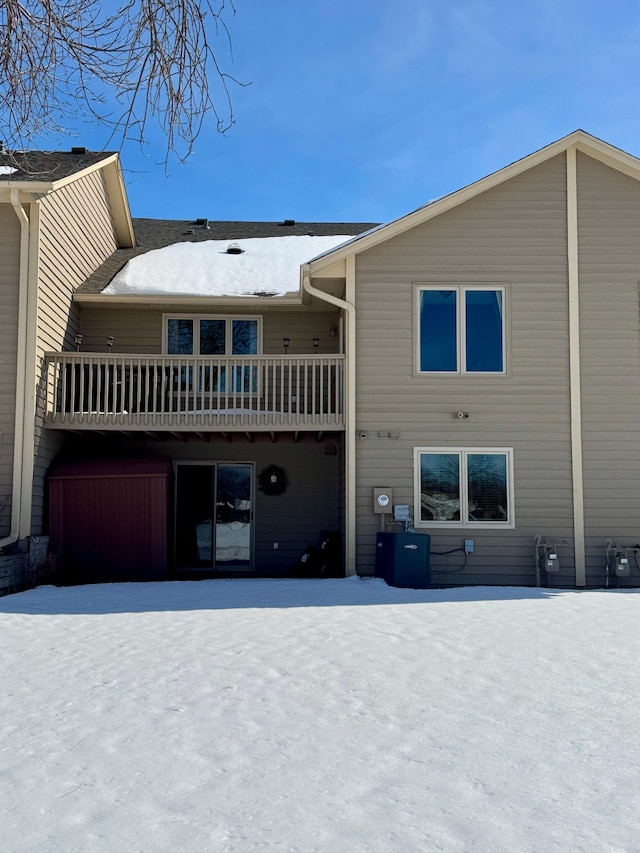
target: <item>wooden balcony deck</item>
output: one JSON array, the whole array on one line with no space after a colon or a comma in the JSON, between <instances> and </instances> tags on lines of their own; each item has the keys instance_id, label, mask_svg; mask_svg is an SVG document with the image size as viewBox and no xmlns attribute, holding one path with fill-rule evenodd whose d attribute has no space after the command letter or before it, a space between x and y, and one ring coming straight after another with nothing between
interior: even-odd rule
<instances>
[{"instance_id":1,"label":"wooden balcony deck","mask_svg":"<svg viewBox=\"0 0 640 853\"><path fill-rule=\"evenodd\" d=\"M45 425L50 428L75 430L206 431L344 430L344 355L209 357L114 355L83 353L47 353L46 358L46 394Z\"/></svg>"}]
</instances>

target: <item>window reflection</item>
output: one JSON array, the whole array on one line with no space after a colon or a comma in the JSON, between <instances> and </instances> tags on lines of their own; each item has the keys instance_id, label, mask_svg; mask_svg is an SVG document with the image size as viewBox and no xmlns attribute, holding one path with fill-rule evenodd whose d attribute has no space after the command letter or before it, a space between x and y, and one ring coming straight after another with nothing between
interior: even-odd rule
<instances>
[{"instance_id":1,"label":"window reflection","mask_svg":"<svg viewBox=\"0 0 640 853\"><path fill-rule=\"evenodd\" d=\"M167 333L168 331L167 352L171 354L191 355L194 351L194 323L193 319L177 318L168 320Z\"/></svg>"},{"instance_id":2,"label":"window reflection","mask_svg":"<svg viewBox=\"0 0 640 853\"><path fill-rule=\"evenodd\" d=\"M460 519L460 489L459 485L460 469L460 460L458 454L433 454L425 453L420 456L421 496L420 518L425 521L436 520L449 520Z\"/></svg>"},{"instance_id":3,"label":"window reflection","mask_svg":"<svg viewBox=\"0 0 640 853\"><path fill-rule=\"evenodd\" d=\"M457 372L457 345L456 341L457 295L455 290L425 290L421 292L420 311L420 369L426 371Z\"/></svg>"},{"instance_id":4,"label":"window reflection","mask_svg":"<svg viewBox=\"0 0 640 853\"><path fill-rule=\"evenodd\" d=\"M471 372L501 372L503 368L503 323L502 292L493 290L467 290L465 294L466 320L466 371Z\"/></svg>"}]
</instances>

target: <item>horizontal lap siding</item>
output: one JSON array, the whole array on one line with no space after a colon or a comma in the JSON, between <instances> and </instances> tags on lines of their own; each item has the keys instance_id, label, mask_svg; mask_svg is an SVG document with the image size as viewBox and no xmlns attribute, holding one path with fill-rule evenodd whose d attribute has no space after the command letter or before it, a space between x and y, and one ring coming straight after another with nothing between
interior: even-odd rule
<instances>
[{"instance_id":1,"label":"horizontal lap siding","mask_svg":"<svg viewBox=\"0 0 640 853\"><path fill-rule=\"evenodd\" d=\"M82 306L80 320L83 339L81 348L83 352L107 352L106 339L108 335L114 337L113 353L160 354L162 350L162 311L158 309L139 307L128 309L100 306Z\"/></svg>"},{"instance_id":2,"label":"horizontal lap siding","mask_svg":"<svg viewBox=\"0 0 640 853\"><path fill-rule=\"evenodd\" d=\"M622 544L633 545L640 543L640 339L638 284L640 280L640 183L580 153L578 157L579 227L579 256L585 519L587 535L587 582L600 585L604 582L605 540L609 538ZM640 576L632 560L633 583L640 584Z\"/></svg>"},{"instance_id":3,"label":"horizontal lap siding","mask_svg":"<svg viewBox=\"0 0 640 853\"><path fill-rule=\"evenodd\" d=\"M33 493L32 531L37 534L42 530L44 506L45 476L51 462L62 446L62 439L54 432L43 429L42 413L44 409L45 377L43 356L46 351L74 350L74 337L80 330L78 309L72 302L73 293L117 247L108 200L101 172L94 172L58 190L40 201L39 303L38 308L38 416L36 420L36 448Z\"/></svg>"},{"instance_id":4,"label":"horizontal lap siding","mask_svg":"<svg viewBox=\"0 0 640 853\"><path fill-rule=\"evenodd\" d=\"M12 489L17 353L18 303L19 282L20 226L13 208L8 204L0 204L0 417L0 501L9 500L0 516L0 539L9 533L11 508L10 501Z\"/></svg>"},{"instance_id":5,"label":"horizontal lap siding","mask_svg":"<svg viewBox=\"0 0 640 853\"><path fill-rule=\"evenodd\" d=\"M564 542L563 580L573 584L571 461L569 404L566 212L566 174L564 154L356 257L358 431L365 430L369 436L357 443L358 571L373 572L375 534L381 521L371 511L373 487L380 485L394 487L394 502L414 504L413 448L417 446L483 447L506 446L514 449L516 529L499 531L431 529L433 551L461 547L465 538L474 538L475 551L461 573L464 555L432 556L435 583L533 583L535 579L534 535ZM414 283L490 283L507 284L508 377L414 377ZM398 439L378 438L378 431L399 430ZM468 420L453 420L454 411L470 412Z\"/></svg>"},{"instance_id":6,"label":"horizontal lap siding","mask_svg":"<svg viewBox=\"0 0 640 853\"><path fill-rule=\"evenodd\" d=\"M95 306L83 306L81 321L83 338L82 351L106 352L106 337L110 335L114 337L113 353L159 354L162 350L163 314L212 314L218 316L263 316L263 349L266 354L284 354L283 337L290 338L289 355L313 353L313 337L319 337L319 354L336 353L339 349L339 338L331 335L331 330L338 327L338 313L302 308L296 311L256 310L253 299L251 304L239 311L218 311L214 308L194 310L179 308L174 311L152 308L131 308Z\"/></svg>"}]
</instances>

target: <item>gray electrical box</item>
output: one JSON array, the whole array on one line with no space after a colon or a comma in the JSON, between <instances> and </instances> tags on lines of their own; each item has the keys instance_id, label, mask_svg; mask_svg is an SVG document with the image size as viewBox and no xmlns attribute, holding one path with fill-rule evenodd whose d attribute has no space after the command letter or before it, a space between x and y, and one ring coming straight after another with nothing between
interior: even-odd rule
<instances>
[{"instance_id":1,"label":"gray electrical box","mask_svg":"<svg viewBox=\"0 0 640 853\"><path fill-rule=\"evenodd\" d=\"M393 489L386 487L378 487L373 489L373 511L377 514L392 514L393 510Z\"/></svg>"}]
</instances>

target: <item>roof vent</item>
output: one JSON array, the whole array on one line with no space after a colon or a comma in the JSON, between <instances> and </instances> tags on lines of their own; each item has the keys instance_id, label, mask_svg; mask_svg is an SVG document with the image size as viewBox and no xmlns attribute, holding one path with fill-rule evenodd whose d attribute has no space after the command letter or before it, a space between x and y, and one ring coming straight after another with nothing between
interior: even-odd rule
<instances>
[{"instance_id":1,"label":"roof vent","mask_svg":"<svg viewBox=\"0 0 640 853\"><path fill-rule=\"evenodd\" d=\"M245 252L244 248L237 242L233 242L228 245L226 252L228 254L237 255Z\"/></svg>"},{"instance_id":2,"label":"roof vent","mask_svg":"<svg viewBox=\"0 0 640 853\"><path fill-rule=\"evenodd\" d=\"M208 218L199 218L195 220L195 224L198 226L205 228L209 228L209 222Z\"/></svg>"},{"instance_id":3,"label":"roof vent","mask_svg":"<svg viewBox=\"0 0 640 853\"><path fill-rule=\"evenodd\" d=\"M76 155L85 155L88 153L86 147L72 147L70 153Z\"/></svg>"},{"instance_id":4,"label":"roof vent","mask_svg":"<svg viewBox=\"0 0 640 853\"><path fill-rule=\"evenodd\" d=\"M297 222L293 219L284 219L282 225L287 226L294 226Z\"/></svg>"}]
</instances>

